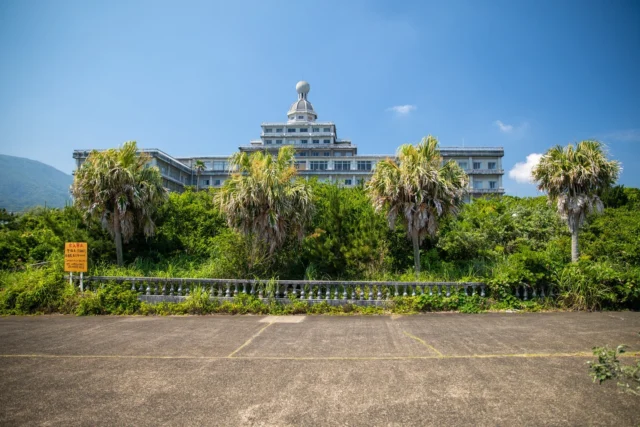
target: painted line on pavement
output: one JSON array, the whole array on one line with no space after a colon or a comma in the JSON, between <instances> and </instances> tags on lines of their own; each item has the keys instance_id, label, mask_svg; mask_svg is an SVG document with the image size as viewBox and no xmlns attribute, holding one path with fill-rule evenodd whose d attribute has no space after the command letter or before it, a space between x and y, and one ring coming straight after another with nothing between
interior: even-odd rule
<instances>
[{"instance_id":1,"label":"painted line on pavement","mask_svg":"<svg viewBox=\"0 0 640 427\"><path fill-rule=\"evenodd\" d=\"M273 324L275 322L271 322L261 329L254 335L251 337L243 344L226 357L231 358L233 358L236 353L238 352L253 341L253 339L260 335L263 331Z\"/></svg>"},{"instance_id":2,"label":"painted line on pavement","mask_svg":"<svg viewBox=\"0 0 640 427\"><path fill-rule=\"evenodd\" d=\"M315 357L257 356L165 356L143 355L59 355L37 354L0 354L0 358L36 358L53 359L76 358L117 359L181 359L204 360L281 360L286 361L290 360L297 361L322 361L341 360L345 361L390 360L426 360L449 359L482 359L505 358L533 358L596 357L590 352L574 352L570 353L539 353L507 354L485 354L463 355L421 356L337 356ZM620 358L629 358L640 357L640 352L633 353L625 353L618 356Z\"/></svg>"},{"instance_id":3,"label":"painted line on pavement","mask_svg":"<svg viewBox=\"0 0 640 427\"><path fill-rule=\"evenodd\" d=\"M423 340L403 330L403 334L410 338L411 338L417 341L429 349L436 353L439 357L443 357L444 355L434 347Z\"/></svg>"}]
</instances>

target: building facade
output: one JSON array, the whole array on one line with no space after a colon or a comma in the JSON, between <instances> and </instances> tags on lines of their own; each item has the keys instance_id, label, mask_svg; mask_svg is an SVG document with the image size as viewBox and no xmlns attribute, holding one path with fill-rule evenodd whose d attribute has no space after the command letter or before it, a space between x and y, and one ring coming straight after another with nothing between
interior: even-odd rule
<instances>
[{"instance_id":1,"label":"building facade","mask_svg":"<svg viewBox=\"0 0 640 427\"><path fill-rule=\"evenodd\" d=\"M307 82L301 81L296 86L298 98L289 108L286 121L262 123L260 138L238 148L245 152L266 151L275 155L281 146L290 145L295 148L295 164L301 176L309 178L316 177L319 181L334 182L344 186L360 185L370 177L377 163L395 155L366 155L358 154L358 147L349 140L338 138L336 125L332 122L318 121L318 116L308 97L310 86ZM230 174L229 156L173 157L157 149L144 149L152 157L151 164L158 167L162 175L165 187L172 191L183 191L186 185L197 185L201 188L221 186ZM504 151L502 147L441 147L440 151L445 161L454 160L466 171L470 178L468 199L488 194L503 194L502 178L504 173L502 166ZM73 156L79 168L84 161L90 150L74 150ZM198 177L194 169L197 160L204 162L205 170Z\"/></svg>"}]
</instances>

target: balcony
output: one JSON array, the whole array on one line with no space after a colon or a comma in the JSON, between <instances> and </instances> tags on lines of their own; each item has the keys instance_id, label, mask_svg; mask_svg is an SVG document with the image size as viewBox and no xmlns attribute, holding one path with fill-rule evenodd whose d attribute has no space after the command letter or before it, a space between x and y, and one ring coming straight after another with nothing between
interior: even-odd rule
<instances>
[{"instance_id":1,"label":"balcony","mask_svg":"<svg viewBox=\"0 0 640 427\"><path fill-rule=\"evenodd\" d=\"M467 191L472 194L504 194L505 191L504 188L496 188L492 189L482 188L471 188Z\"/></svg>"},{"instance_id":2,"label":"balcony","mask_svg":"<svg viewBox=\"0 0 640 427\"><path fill-rule=\"evenodd\" d=\"M465 170L466 173L471 175L474 174L484 174L503 175L504 173L504 169L473 169L471 170Z\"/></svg>"}]
</instances>

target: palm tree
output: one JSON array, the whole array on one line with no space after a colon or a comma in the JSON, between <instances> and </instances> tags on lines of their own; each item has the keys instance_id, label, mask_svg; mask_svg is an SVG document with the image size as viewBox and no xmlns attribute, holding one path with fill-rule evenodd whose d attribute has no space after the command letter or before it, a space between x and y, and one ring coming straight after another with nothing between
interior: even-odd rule
<instances>
[{"instance_id":1,"label":"palm tree","mask_svg":"<svg viewBox=\"0 0 640 427\"><path fill-rule=\"evenodd\" d=\"M199 189L199 179L202 172L206 169L205 164L202 160L195 160L193 168L196 172L197 179L196 186L196 191L200 190Z\"/></svg>"},{"instance_id":2,"label":"palm tree","mask_svg":"<svg viewBox=\"0 0 640 427\"><path fill-rule=\"evenodd\" d=\"M235 153L230 160L230 165L234 172L215 196L214 201L225 215L229 226L249 237L251 244L250 268L260 252L267 252L267 259L273 255L276 249L283 245L288 236L295 235L302 239L305 225L310 219L313 207L311 188L304 179L296 179L297 171L294 165L295 148L288 146L280 149L277 158L266 152L256 152L250 155L245 152Z\"/></svg>"},{"instance_id":3,"label":"palm tree","mask_svg":"<svg viewBox=\"0 0 640 427\"><path fill-rule=\"evenodd\" d=\"M571 253L573 262L577 261L579 256L578 239L579 229L585 221L587 214L594 212L598 213L603 210L603 203L597 195L611 186L618 178L621 168L620 163L613 160L608 160L603 144L597 141L581 141L575 147L570 144L566 147L556 146L548 150L542 157L539 163L532 171L533 177L537 183L539 190L547 193L550 203L555 203L558 214L568 225L572 239Z\"/></svg>"},{"instance_id":4,"label":"palm tree","mask_svg":"<svg viewBox=\"0 0 640 427\"><path fill-rule=\"evenodd\" d=\"M162 179L158 167L146 167L151 157L144 153L137 154L137 146L135 141L128 141L119 149L111 149L100 152L94 150L75 174L74 181L71 189L75 204L88 218L99 219L114 239L118 265L123 265L123 240L126 244L133 236L136 230L141 230L147 236L154 235L155 225L152 218L159 204L167 199L167 191L162 185Z\"/></svg>"},{"instance_id":5,"label":"palm tree","mask_svg":"<svg viewBox=\"0 0 640 427\"><path fill-rule=\"evenodd\" d=\"M395 228L396 221L399 220L406 226L408 238L413 242L414 260L416 276L420 271L420 245L427 236L435 237L438 227L438 220L445 215L457 215L462 204L468 181L465 172L453 161L443 163L438 147L438 139L429 135L416 145L406 144L399 147L396 160L388 159L379 162L371 179L367 184L367 190L377 211L385 211L391 229Z\"/></svg>"}]
</instances>

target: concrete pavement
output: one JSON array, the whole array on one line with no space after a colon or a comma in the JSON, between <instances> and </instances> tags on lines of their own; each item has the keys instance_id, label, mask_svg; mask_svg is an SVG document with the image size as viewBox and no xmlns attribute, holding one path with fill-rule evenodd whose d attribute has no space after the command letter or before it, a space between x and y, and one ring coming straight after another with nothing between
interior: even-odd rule
<instances>
[{"instance_id":1,"label":"concrete pavement","mask_svg":"<svg viewBox=\"0 0 640 427\"><path fill-rule=\"evenodd\" d=\"M640 398L619 393L614 383L600 386L591 382L586 364L593 346L628 344L632 350L640 351L640 313L451 314L444 313L410 316L294 317L236 316L152 317L85 317L49 316L0 318L0 425L263 425L267 426L326 425L636 425L640 424Z\"/></svg>"}]
</instances>

